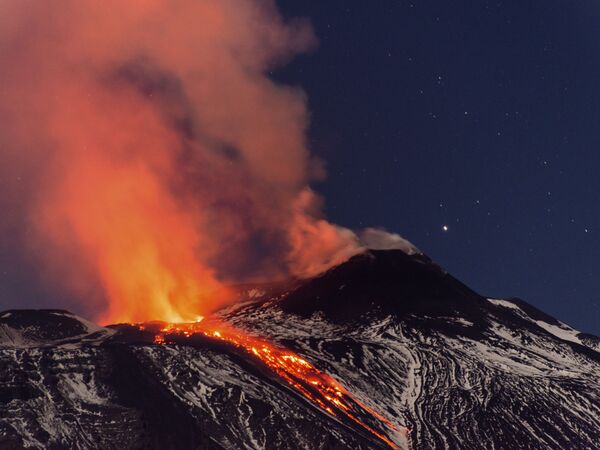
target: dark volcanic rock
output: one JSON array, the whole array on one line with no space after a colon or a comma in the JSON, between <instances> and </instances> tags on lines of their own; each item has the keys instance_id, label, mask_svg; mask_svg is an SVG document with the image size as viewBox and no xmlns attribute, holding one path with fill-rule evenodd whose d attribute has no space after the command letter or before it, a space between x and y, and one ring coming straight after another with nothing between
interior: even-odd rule
<instances>
[{"instance_id":1,"label":"dark volcanic rock","mask_svg":"<svg viewBox=\"0 0 600 450\"><path fill-rule=\"evenodd\" d=\"M281 308L286 312L297 314L307 317L318 311L323 312L327 318L339 322L354 320L367 313L382 316L392 314L401 318L409 314L424 316L443 317L450 315L459 317L478 318L482 316L485 303L484 299L466 286L445 272L423 255L410 256L399 250L380 251L373 250L353 257L345 263L332 269L320 276L304 283L285 297L281 303Z\"/></svg>"},{"instance_id":2,"label":"dark volcanic rock","mask_svg":"<svg viewBox=\"0 0 600 450\"><path fill-rule=\"evenodd\" d=\"M409 256L399 251L374 251L358 256L312 280L266 289L245 285L245 303L222 311L220 316L237 326L290 348L341 382L357 401L388 418L398 430L385 429L386 437L402 448L427 449L600 449L600 338L576 331L523 301L482 298L421 255ZM125 324L103 329L64 311L12 311L0 312L0 449L24 448L49 449L124 449L381 449L390 447L352 422L328 415L305 399L280 378L240 350L202 336L171 336L172 345L154 345L152 336L160 324L148 324L145 331Z\"/></svg>"},{"instance_id":3,"label":"dark volcanic rock","mask_svg":"<svg viewBox=\"0 0 600 450\"><path fill-rule=\"evenodd\" d=\"M43 310L10 310L0 313L0 323L20 332L21 335L27 339L45 341L59 340L71 337L79 336L87 332L86 326L69 313L67 311L55 309L47 309Z\"/></svg>"}]
</instances>

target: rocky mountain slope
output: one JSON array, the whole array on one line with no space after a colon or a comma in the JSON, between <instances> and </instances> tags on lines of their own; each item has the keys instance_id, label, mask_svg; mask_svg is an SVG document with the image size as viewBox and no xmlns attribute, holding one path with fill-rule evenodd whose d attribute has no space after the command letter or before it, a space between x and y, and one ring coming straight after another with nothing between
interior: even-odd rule
<instances>
[{"instance_id":1,"label":"rocky mountain slope","mask_svg":"<svg viewBox=\"0 0 600 450\"><path fill-rule=\"evenodd\" d=\"M62 310L0 312L0 448L39 448L274 449L374 449L397 448L430 449L600 449L600 338L578 332L519 299L484 299L420 254L408 255L398 250L366 252L316 278L262 291L260 287L245 287L245 301L220 312L221 317L239 328L291 350L340 383L359 407L357 418L378 433L380 437L344 415L328 413L255 358L235 347L203 336L172 336L166 345L155 344L153 325L100 327Z\"/></svg>"}]
</instances>

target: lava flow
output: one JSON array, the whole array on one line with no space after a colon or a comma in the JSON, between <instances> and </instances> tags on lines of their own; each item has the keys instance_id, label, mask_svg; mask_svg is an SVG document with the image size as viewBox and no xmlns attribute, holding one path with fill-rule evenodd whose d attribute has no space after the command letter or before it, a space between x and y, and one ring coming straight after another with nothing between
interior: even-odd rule
<instances>
[{"instance_id":1,"label":"lava flow","mask_svg":"<svg viewBox=\"0 0 600 450\"><path fill-rule=\"evenodd\" d=\"M288 350L272 344L261 338L251 336L242 331L222 322L206 320L200 320L194 323L170 323L161 328L160 332L155 335L154 340L156 344L164 345L174 343L171 339L175 336L188 338L196 335L200 335L227 343L246 352L260 361L281 378L290 386L309 401L330 415L337 418L347 418L361 427L393 449L400 449L384 433L365 423L359 416L369 417L395 432L399 432L398 428L383 416L351 396L348 391L330 376L320 371L310 363L298 355Z\"/></svg>"}]
</instances>

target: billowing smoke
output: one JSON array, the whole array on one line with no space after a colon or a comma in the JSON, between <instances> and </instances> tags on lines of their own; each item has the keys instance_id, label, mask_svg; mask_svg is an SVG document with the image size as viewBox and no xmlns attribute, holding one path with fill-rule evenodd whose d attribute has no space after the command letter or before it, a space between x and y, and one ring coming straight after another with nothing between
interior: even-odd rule
<instances>
[{"instance_id":1,"label":"billowing smoke","mask_svg":"<svg viewBox=\"0 0 600 450\"><path fill-rule=\"evenodd\" d=\"M409 255L423 253L410 242L398 234L389 232L380 228L366 228L360 232L360 240L365 247L375 250L391 250L393 249L400 250Z\"/></svg>"},{"instance_id":2,"label":"billowing smoke","mask_svg":"<svg viewBox=\"0 0 600 450\"><path fill-rule=\"evenodd\" d=\"M306 148L307 108L302 90L272 82L267 73L298 53L310 50L316 41L306 20L283 21L272 0L55 0L5 0L0 3L0 173L3 190L1 207L11 212L0 219L3 233L14 241L14 231L19 230L18 249L36 263L43 279L80 298L99 320L110 321L155 319L190 320L230 300L225 284L259 277L310 276L361 251L355 234L322 219L320 199L307 186L324 172Z\"/></svg>"}]
</instances>

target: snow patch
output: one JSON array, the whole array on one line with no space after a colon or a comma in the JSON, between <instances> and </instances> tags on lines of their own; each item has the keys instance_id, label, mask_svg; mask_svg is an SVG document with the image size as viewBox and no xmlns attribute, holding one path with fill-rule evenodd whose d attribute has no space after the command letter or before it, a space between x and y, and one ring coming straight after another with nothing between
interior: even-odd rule
<instances>
[{"instance_id":1,"label":"snow patch","mask_svg":"<svg viewBox=\"0 0 600 450\"><path fill-rule=\"evenodd\" d=\"M21 333L5 324L0 324L0 347L24 348L28 347L32 345L32 341L25 339Z\"/></svg>"},{"instance_id":2,"label":"snow patch","mask_svg":"<svg viewBox=\"0 0 600 450\"><path fill-rule=\"evenodd\" d=\"M581 345L585 345L578 336L579 332L566 325L561 323L561 326L558 326L546 323L546 322L538 320L535 323L549 333L563 340L573 342Z\"/></svg>"},{"instance_id":3,"label":"snow patch","mask_svg":"<svg viewBox=\"0 0 600 450\"><path fill-rule=\"evenodd\" d=\"M488 301L495 305L516 310L522 313L524 313L520 307L513 303L507 300L497 299L493 299L489 298Z\"/></svg>"},{"instance_id":4,"label":"snow patch","mask_svg":"<svg viewBox=\"0 0 600 450\"><path fill-rule=\"evenodd\" d=\"M100 405L105 404L107 400L100 396L93 378L86 382L82 373L67 373L62 376L60 382L61 389L68 398L82 403Z\"/></svg>"}]
</instances>

